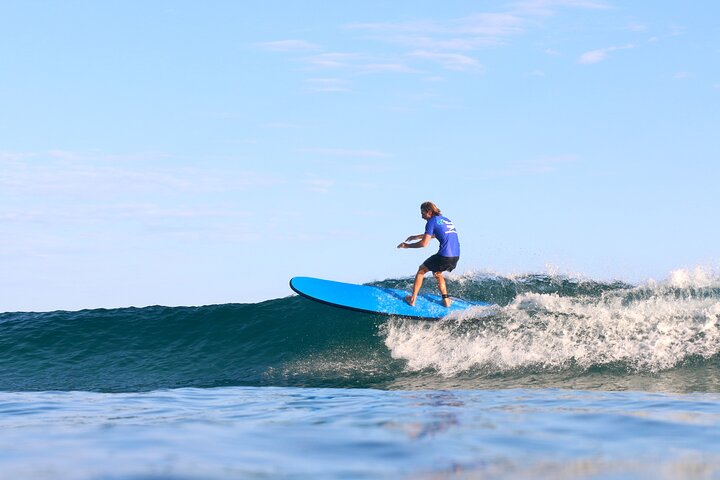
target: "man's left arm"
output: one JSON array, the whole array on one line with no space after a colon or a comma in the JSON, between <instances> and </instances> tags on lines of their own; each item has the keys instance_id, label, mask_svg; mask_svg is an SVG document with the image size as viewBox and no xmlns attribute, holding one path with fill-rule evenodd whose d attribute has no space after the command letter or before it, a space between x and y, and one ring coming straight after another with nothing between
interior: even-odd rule
<instances>
[{"instance_id":1,"label":"man's left arm","mask_svg":"<svg viewBox=\"0 0 720 480\"><path fill-rule=\"evenodd\" d=\"M432 236L426 233L424 233L420 241L413 243L408 243L404 242L399 245L398 248L422 248L427 246L432 238Z\"/></svg>"}]
</instances>

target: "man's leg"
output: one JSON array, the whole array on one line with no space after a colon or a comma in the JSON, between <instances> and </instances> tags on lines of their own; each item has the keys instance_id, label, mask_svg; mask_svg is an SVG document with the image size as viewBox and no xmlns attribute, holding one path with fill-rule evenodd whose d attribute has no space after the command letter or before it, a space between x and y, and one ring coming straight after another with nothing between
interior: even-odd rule
<instances>
[{"instance_id":1,"label":"man's leg","mask_svg":"<svg viewBox=\"0 0 720 480\"><path fill-rule=\"evenodd\" d=\"M450 307L451 301L447 294L447 290L445 281L442 272L434 272L433 274L437 281L439 290L442 296L443 303L446 307Z\"/></svg>"},{"instance_id":2,"label":"man's leg","mask_svg":"<svg viewBox=\"0 0 720 480\"><path fill-rule=\"evenodd\" d=\"M415 278L412 296L406 296L405 300L410 306L414 306L416 299L423 282L424 276L429 270L423 263L419 268Z\"/></svg>"}]
</instances>

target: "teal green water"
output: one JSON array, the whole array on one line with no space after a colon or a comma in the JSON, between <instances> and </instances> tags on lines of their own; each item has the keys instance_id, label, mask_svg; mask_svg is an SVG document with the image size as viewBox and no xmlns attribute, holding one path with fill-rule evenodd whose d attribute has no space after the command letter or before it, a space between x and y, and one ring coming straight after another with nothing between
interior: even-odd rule
<instances>
[{"instance_id":1,"label":"teal green water","mask_svg":"<svg viewBox=\"0 0 720 480\"><path fill-rule=\"evenodd\" d=\"M336 309L295 296L253 304L235 304L194 307L157 307L0 314L0 391L79 390L105 392L131 392L169 388L235 386L277 386L392 389L501 388L540 387L615 390L627 389L678 392L715 392L720 388L720 288L717 284L639 286L536 275L517 278L485 277L451 280L450 287L455 296L498 303L498 308L476 310L438 322L382 317ZM383 281L380 285L395 288L410 288L409 279Z\"/></svg>"}]
</instances>

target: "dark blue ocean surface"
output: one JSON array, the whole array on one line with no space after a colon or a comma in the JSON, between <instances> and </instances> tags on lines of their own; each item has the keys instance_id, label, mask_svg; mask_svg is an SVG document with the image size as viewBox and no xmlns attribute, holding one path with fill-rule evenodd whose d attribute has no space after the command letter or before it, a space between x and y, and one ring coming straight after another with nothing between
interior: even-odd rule
<instances>
[{"instance_id":1,"label":"dark blue ocean surface","mask_svg":"<svg viewBox=\"0 0 720 480\"><path fill-rule=\"evenodd\" d=\"M48 392L0 393L0 465L3 478L199 478L574 478L716 478L720 472L720 415L718 394L673 395L635 392L589 392L545 389L519 390L385 391L381 390L260 387L226 387L210 389L180 389L138 393Z\"/></svg>"},{"instance_id":2,"label":"dark blue ocean surface","mask_svg":"<svg viewBox=\"0 0 720 480\"><path fill-rule=\"evenodd\" d=\"M336 309L295 296L258 303L186 307L157 307L0 314L0 471L8 478L481 478L689 478L720 478L720 279L680 272L667 282L632 285L544 275L452 277L448 286L456 296L498 304L431 322L381 317ZM411 278L379 282L391 288L410 288Z\"/></svg>"}]
</instances>

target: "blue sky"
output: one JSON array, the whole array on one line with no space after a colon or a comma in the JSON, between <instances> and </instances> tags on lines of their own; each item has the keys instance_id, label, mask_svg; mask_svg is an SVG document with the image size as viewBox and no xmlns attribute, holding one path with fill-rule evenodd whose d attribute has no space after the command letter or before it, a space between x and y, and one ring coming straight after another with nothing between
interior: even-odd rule
<instances>
[{"instance_id":1,"label":"blue sky","mask_svg":"<svg viewBox=\"0 0 720 480\"><path fill-rule=\"evenodd\" d=\"M332 2L34 1L0 2L0 311L251 302L288 295L288 278L303 274L359 283L411 275L436 246L420 250L396 250L396 244L424 228L417 208L422 201L433 200L458 226L463 252L457 273L494 272L503 275L547 271L637 282L664 278L674 269L720 265L717 185L720 178L720 4L715 2L580 0Z\"/></svg>"}]
</instances>

